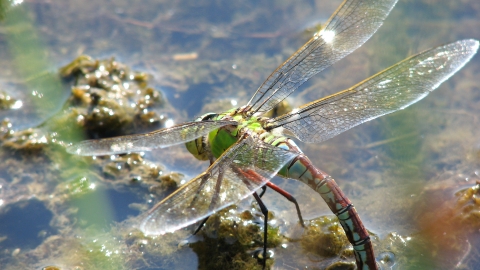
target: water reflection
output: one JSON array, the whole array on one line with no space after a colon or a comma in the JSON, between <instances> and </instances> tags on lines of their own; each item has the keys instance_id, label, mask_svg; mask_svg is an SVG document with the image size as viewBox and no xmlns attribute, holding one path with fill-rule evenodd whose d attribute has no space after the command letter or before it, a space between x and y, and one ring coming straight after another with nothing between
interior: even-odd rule
<instances>
[{"instance_id":1,"label":"water reflection","mask_svg":"<svg viewBox=\"0 0 480 270\"><path fill-rule=\"evenodd\" d=\"M178 123L208 111L223 111L219 107L231 108L233 99L243 104L267 75L303 41L296 38L299 34L291 24L302 24L304 19L313 15L327 16L340 1L301 2L257 4L224 4L220 6L206 1L193 6L181 2L147 2L140 5L117 1L107 3L64 1L60 3L34 2L19 4L26 15L17 18L32 18L13 27L5 26L6 39L0 43L3 67L1 84L6 96L24 105L20 110L2 109L2 117L11 119L2 126L2 135L39 124L61 108L70 91L53 78L28 80L44 70L55 70L83 53L99 56L114 55L129 65L154 74L156 89L164 89L175 109L174 118L166 120ZM480 168L479 127L480 90L477 85L478 57L460 74L454 77L420 105L381 120L359 127L324 144L300 146L316 164L334 176L351 198L370 230L374 232L377 252L387 267L401 269L412 267L427 269L478 268L476 222L472 221L477 209L474 189ZM31 218L36 211L46 220L50 220L47 213L53 213L53 221L48 225L65 233L60 235L45 228L31 238L39 241L30 250L12 236L18 233L4 233L13 243L1 259L2 265L35 267L55 254L55 264L62 269L77 265L85 269L139 267L148 260L151 269L196 268L199 264L197 255L189 248L178 249L178 243L190 234L183 231L158 239L143 238L136 232L126 232L123 226L103 227L107 232L98 232L79 219L80 229L71 230L76 211L100 212L97 205L76 209L64 204L65 198L50 196L59 193L60 182L76 181L67 168L80 166L92 171L89 164L75 160L68 166L57 166L66 156L50 153L63 151L54 147L45 153L42 146L20 150L26 146L17 140L2 150L1 184L2 220L9 220L7 208L16 209L16 201L41 202L46 210L19 209L14 211ZM477 2L430 1L416 2L400 1L382 29L360 50L305 86L299 97L289 100L293 107L347 87L421 49L463 38L480 38ZM106 178L113 190L122 185L133 193L130 206L110 202L112 208L125 211L116 220L121 221L145 208L146 201L154 202L187 177L165 175L149 190L134 183L145 181L144 174L159 176L163 168L136 167L133 161L113 161L113 165L94 170L91 179ZM283 239L275 250L276 267L282 268L325 265L329 262L307 253L298 242ZM269 191L264 199L276 216L279 233L294 240L301 238L294 209ZM324 203L293 181L274 180L296 195L306 216L311 220L328 213ZM147 157L154 162L161 162L190 176L203 169L178 148L173 152L158 151ZM246 229L235 231L256 239L259 235L247 230L256 227L242 223ZM13 52L11 45L23 43L30 45ZM47 224L40 219L25 223L43 226ZM32 134L46 135L31 131L18 137L28 139ZM460 187L470 195L454 195ZM170 109L160 108L155 112L168 114ZM32 91L43 94L43 98L33 97ZM87 192L80 183L74 183L83 192ZM227 237L227 244L239 238ZM255 209L250 220L257 220ZM12 161L27 163L22 167ZM136 168L134 173L126 173L132 167ZM100 216L101 222L112 219ZM51 92L40 89L61 89ZM38 201L29 200L34 194ZM193 95L196 102L189 103ZM51 142L37 141L43 145Z\"/></svg>"}]
</instances>

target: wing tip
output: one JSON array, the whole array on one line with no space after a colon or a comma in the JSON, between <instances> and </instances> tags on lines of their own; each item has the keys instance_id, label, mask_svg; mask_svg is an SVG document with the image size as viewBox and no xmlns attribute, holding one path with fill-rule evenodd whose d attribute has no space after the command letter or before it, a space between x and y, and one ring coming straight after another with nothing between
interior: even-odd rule
<instances>
[{"instance_id":1,"label":"wing tip","mask_svg":"<svg viewBox=\"0 0 480 270\"><path fill-rule=\"evenodd\" d=\"M465 39L467 40L463 40L471 50L470 50L472 53L472 55L475 55L477 52L478 51L480 42L478 40L474 39Z\"/></svg>"}]
</instances>

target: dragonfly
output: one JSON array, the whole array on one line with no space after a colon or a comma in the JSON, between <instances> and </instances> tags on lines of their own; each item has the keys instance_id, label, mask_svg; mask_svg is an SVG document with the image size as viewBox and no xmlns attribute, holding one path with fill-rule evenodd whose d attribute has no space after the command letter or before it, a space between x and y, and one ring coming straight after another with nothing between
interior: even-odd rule
<instances>
[{"instance_id":1,"label":"dragonfly","mask_svg":"<svg viewBox=\"0 0 480 270\"><path fill-rule=\"evenodd\" d=\"M221 113L208 113L192 121L147 133L83 141L67 146L67 151L76 155L95 156L147 151L185 143L187 150L200 160L211 161L208 169L179 188L157 204L142 216L139 228L147 235L159 235L174 231L202 220L215 213L252 195L261 203L256 192L268 186L279 192L295 204L299 213L299 208L296 199L269 181L276 175L301 181L318 193L337 217L353 247L358 269L378 269L371 239L354 206L331 176L316 167L292 139L310 143L320 143L365 122L402 109L422 99L466 64L477 53L479 41L471 39L461 40L431 49L410 57L347 89L296 108L286 114L273 118L263 116L286 98L310 78L357 49L375 33L398 0L345 0L329 19L324 27L274 71L257 90L246 105ZM266 245L263 254L266 259ZM267 214L263 222L267 223Z\"/></svg>"}]
</instances>

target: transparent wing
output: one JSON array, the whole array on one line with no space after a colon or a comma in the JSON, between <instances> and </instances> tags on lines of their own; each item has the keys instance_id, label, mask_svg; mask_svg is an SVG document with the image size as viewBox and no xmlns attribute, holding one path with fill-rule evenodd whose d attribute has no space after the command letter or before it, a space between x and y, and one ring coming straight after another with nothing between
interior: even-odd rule
<instances>
[{"instance_id":1,"label":"transparent wing","mask_svg":"<svg viewBox=\"0 0 480 270\"><path fill-rule=\"evenodd\" d=\"M148 133L123 136L94 140L88 140L79 142L69 146L65 149L70 153L85 156L120 154L120 153L133 152L149 151L153 149L166 147L191 141L199 137L208 135L208 133L223 126L230 125L237 125L238 123L234 121L201 121L199 122L190 122L158 130Z\"/></svg>"},{"instance_id":2,"label":"transparent wing","mask_svg":"<svg viewBox=\"0 0 480 270\"><path fill-rule=\"evenodd\" d=\"M156 235L171 232L194 223L218 211L243 199L261 187L279 171L284 165L299 154L269 145L249 137L232 146L208 168L208 170L193 179L153 207L143 218L139 228L147 235Z\"/></svg>"},{"instance_id":3,"label":"transparent wing","mask_svg":"<svg viewBox=\"0 0 480 270\"><path fill-rule=\"evenodd\" d=\"M326 24L325 28L320 31L310 40L279 67L275 70L259 88L249 102L251 113L263 113L269 111L277 104L288 96L302 84L314 75L323 70L352 52L368 40L377 30L381 25L397 1L398 0L345 0L342 4L332 16Z\"/></svg>"},{"instance_id":4,"label":"transparent wing","mask_svg":"<svg viewBox=\"0 0 480 270\"><path fill-rule=\"evenodd\" d=\"M282 127L292 131L296 137L305 142L320 142L326 140L362 123L378 117L404 108L422 99L466 64L478 50L479 42L475 40L463 40L431 49L406 59L383 71L348 89L305 105L286 114L271 120L267 125L267 129Z\"/></svg>"}]
</instances>

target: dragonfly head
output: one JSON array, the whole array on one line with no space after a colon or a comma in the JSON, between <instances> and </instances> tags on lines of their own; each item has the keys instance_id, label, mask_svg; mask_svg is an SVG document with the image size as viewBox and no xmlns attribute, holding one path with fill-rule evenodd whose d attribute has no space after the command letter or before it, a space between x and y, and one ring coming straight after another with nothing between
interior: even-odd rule
<instances>
[{"instance_id":1,"label":"dragonfly head","mask_svg":"<svg viewBox=\"0 0 480 270\"><path fill-rule=\"evenodd\" d=\"M205 144L205 138L203 137L199 137L192 141L188 142L185 144L187 149L193 156L199 160L208 160L209 158L208 152L207 148ZM196 122L199 122L209 120L213 120L219 115L215 113L207 113L195 119Z\"/></svg>"}]
</instances>

